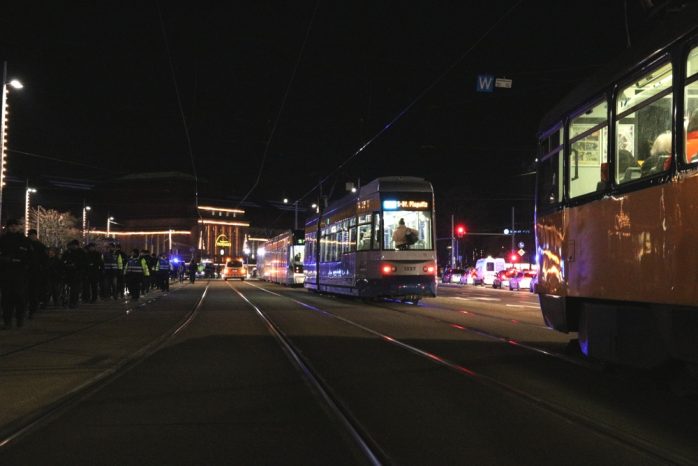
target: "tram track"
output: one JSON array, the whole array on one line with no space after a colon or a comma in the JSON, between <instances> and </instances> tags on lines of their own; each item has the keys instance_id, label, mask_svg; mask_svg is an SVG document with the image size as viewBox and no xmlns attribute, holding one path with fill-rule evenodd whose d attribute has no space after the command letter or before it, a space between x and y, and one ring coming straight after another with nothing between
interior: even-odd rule
<instances>
[{"instance_id":1,"label":"tram track","mask_svg":"<svg viewBox=\"0 0 698 466\"><path fill-rule=\"evenodd\" d=\"M209 284L207 284L199 299L189 312L172 327L159 337L135 351L115 365L102 371L75 387L60 398L49 404L14 421L0 429L0 451L19 441L23 437L47 424L120 377L165 346L169 341L190 325L197 315L203 303L209 288ZM114 318L101 321L102 324L124 316L120 315ZM146 303L140 303L138 307L142 306ZM86 331L87 327L80 330ZM130 312L134 308L129 308Z\"/></svg>"},{"instance_id":2,"label":"tram track","mask_svg":"<svg viewBox=\"0 0 698 466\"><path fill-rule=\"evenodd\" d=\"M340 425L352 441L354 445L369 464L376 466L389 463L387 456L345 406L337 396L333 394L331 388L313 368L309 361L302 354L292 341L273 320L241 292L229 283L226 284L253 309L266 326L295 368L321 401L326 410Z\"/></svg>"},{"instance_id":3,"label":"tram track","mask_svg":"<svg viewBox=\"0 0 698 466\"><path fill-rule=\"evenodd\" d=\"M495 333L481 328L429 315L421 314L417 312L411 312L411 309L398 309L385 304L375 302L369 305L379 308L421 319L425 319L446 325L456 330L469 333L508 345L512 346L541 355L557 359L567 363L593 370L599 371L603 369L602 365L589 361L567 355L567 354L555 352L545 348L538 347L504 335ZM467 311L457 311L480 316L484 314ZM495 317L498 321L507 322L507 319ZM443 310L447 308L436 306L435 308ZM541 327L532 325L537 328Z\"/></svg>"},{"instance_id":4,"label":"tram track","mask_svg":"<svg viewBox=\"0 0 698 466\"><path fill-rule=\"evenodd\" d=\"M289 300L308 310L336 320L360 330L381 340L462 375L487 388L517 399L555 416L564 421L582 427L589 432L600 437L613 441L619 445L652 458L666 464L688 465L696 463L696 458L686 456L672 449L656 443L645 436L639 435L618 425L573 409L561 403L545 399L536 394L491 376L479 372L451 360L444 356L417 346L312 304L264 288L248 282L248 285L275 296ZM401 312L410 316L430 318L445 324L448 323L438 319L405 312ZM390 307L375 305L383 310L396 311ZM488 338L504 341L500 337L490 336ZM539 354L546 354L535 351Z\"/></svg>"}]
</instances>

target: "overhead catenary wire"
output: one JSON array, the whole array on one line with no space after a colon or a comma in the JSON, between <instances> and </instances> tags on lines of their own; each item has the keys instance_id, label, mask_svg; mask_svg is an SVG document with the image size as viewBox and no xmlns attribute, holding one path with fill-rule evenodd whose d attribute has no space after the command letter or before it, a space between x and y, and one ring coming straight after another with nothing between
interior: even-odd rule
<instances>
[{"instance_id":1,"label":"overhead catenary wire","mask_svg":"<svg viewBox=\"0 0 698 466\"><path fill-rule=\"evenodd\" d=\"M83 167L105 171L112 171L112 168L107 168L88 164L59 158L46 155L43 155L30 152L13 149L8 149L8 153L9 152L20 155L36 158L53 161L59 163L70 164Z\"/></svg>"},{"instance_id":2,"label":"overhead catenary wire","mask_svg":"<svg viewBox=\"0 0 698 466\"><path fill-rule=\"evenodd\" d=\"M440 74L395 116L374 135L370 138L354 152L309 190L294 202L300 202L322 186L328 179L341 170L351 161L356 157L389 129L409 111L445 77L457 66L506 18L524 1L518 0L508 9L469 47L449 66Z\"/></svg>"},{"instance_id":3,"label":"overhead catenary wire","mask_svg":"<svg viewBox=\"0 0 698 466\"><path fill-rule=\"evenodd\" d=\"M245 201L259 184L263 173L269 150L275 134L289 94L303 56L310 33L315 19L318 7L318 2L316 1L310 21L309 21L305 36L294 67L293 71L286 88L280 107L273 124L269 137L266 142L265 147L255 181L248 191L238 203L238 207Z\"/></svg>"},{"instance_id":4,"label":"overhead catenary wire","mask_svg":"<svg viewBox=\"0 0 698 466\"><path fill-rule=\"evenodd\" d=\"M192 174L194 178L195 188L195 203L197 214L199 216L199 183L195 160L193 152L190 134L186 116L184 112L179 88L174 67L167 34L165 27L159 2L156 0L155 3L157 8L160 25L169 65L173 84L175 91L179 112L181 117L184 130L188 153L191 162Z\"/></svg>"}]
</instances>

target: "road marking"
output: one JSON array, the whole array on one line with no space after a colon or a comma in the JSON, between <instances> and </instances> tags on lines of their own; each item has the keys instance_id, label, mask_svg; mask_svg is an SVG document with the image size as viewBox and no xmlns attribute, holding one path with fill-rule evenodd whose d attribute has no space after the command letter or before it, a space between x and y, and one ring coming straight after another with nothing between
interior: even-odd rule
<instances>
[{"instance_id":1,"label":"road marking","mask_svg":"<svg viewBox=\"0 0 698 466\"><path fill-rule=\"evenodd\" d=\"M540 309L540 306L530 305L522 305L510 304L506 304L507 307L516 307L527 308Z\"/></svg>"},{"instance_id":2,"label":"road marking","mask_svg":"<svg viewBox=\"0 0 698 466\"><path fill-rule=\"evenodd\" d=\"M468 301L472 300L487 301L501 301L501 299L499 298L479 297L463 298L465 297L455 297L455 299L465 300Z\"/></svg>"}]
</instances>

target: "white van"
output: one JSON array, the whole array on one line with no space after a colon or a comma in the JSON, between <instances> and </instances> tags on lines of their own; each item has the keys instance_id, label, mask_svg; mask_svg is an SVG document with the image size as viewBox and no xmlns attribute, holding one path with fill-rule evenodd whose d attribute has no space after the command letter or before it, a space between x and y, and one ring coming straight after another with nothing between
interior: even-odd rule
<instances>
[{"instance_id":1,"label":"white van","mask_svg":"<svg viewBox=\"0 0 698 466\"><path fill-rule=\"evenodd\" d=\"M497 273L506 269L506 263L504 258L495 258L488 256L488 257L477 260L475 268L476 268L477 282L486 285L492 285L494 279Z\"/></svg>"}]
</instances>

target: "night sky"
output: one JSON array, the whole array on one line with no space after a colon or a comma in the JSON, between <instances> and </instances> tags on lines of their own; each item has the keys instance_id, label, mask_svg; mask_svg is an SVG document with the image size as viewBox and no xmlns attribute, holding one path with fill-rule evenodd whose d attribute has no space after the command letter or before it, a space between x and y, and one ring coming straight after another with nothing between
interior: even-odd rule
<instances>
[{"instance_id":1,"label":"night sky","mask_svg":"<svg viewBox=\"0 0 698 466\"><path fill-rule=\"evenodd\" d=\"M535 155L536 132L541 117L558 99L626 48L624 1L504 1L480 2L383 2L379 1L209 2L20 2L4 5L0 25L0 55L8 61L8 76L20 78L26 87L11 94L9 185L4 194L10 204L27 182L40 186L53 176L98 181L137 171L197 171L202 195L259 200L298 199L325 178L324 190L338 196L346 181L367 182L380 175L421 175L434 183L442 224L452 213L472 230L493 231L507 225L514 205L524 226L532 220L533 177L529 175ZM513 87L489 94L475 92L478 73L513 79ZM648 16L639 0L626 1L631 38L641 33ZM41 202L50 208L53 197L40 189ZM341 168L336 169L373 138L373 142ZM183 122L188 124L191 154ZM314 202L314 193L302 201Z\"/></svg>"}]
</instances>

